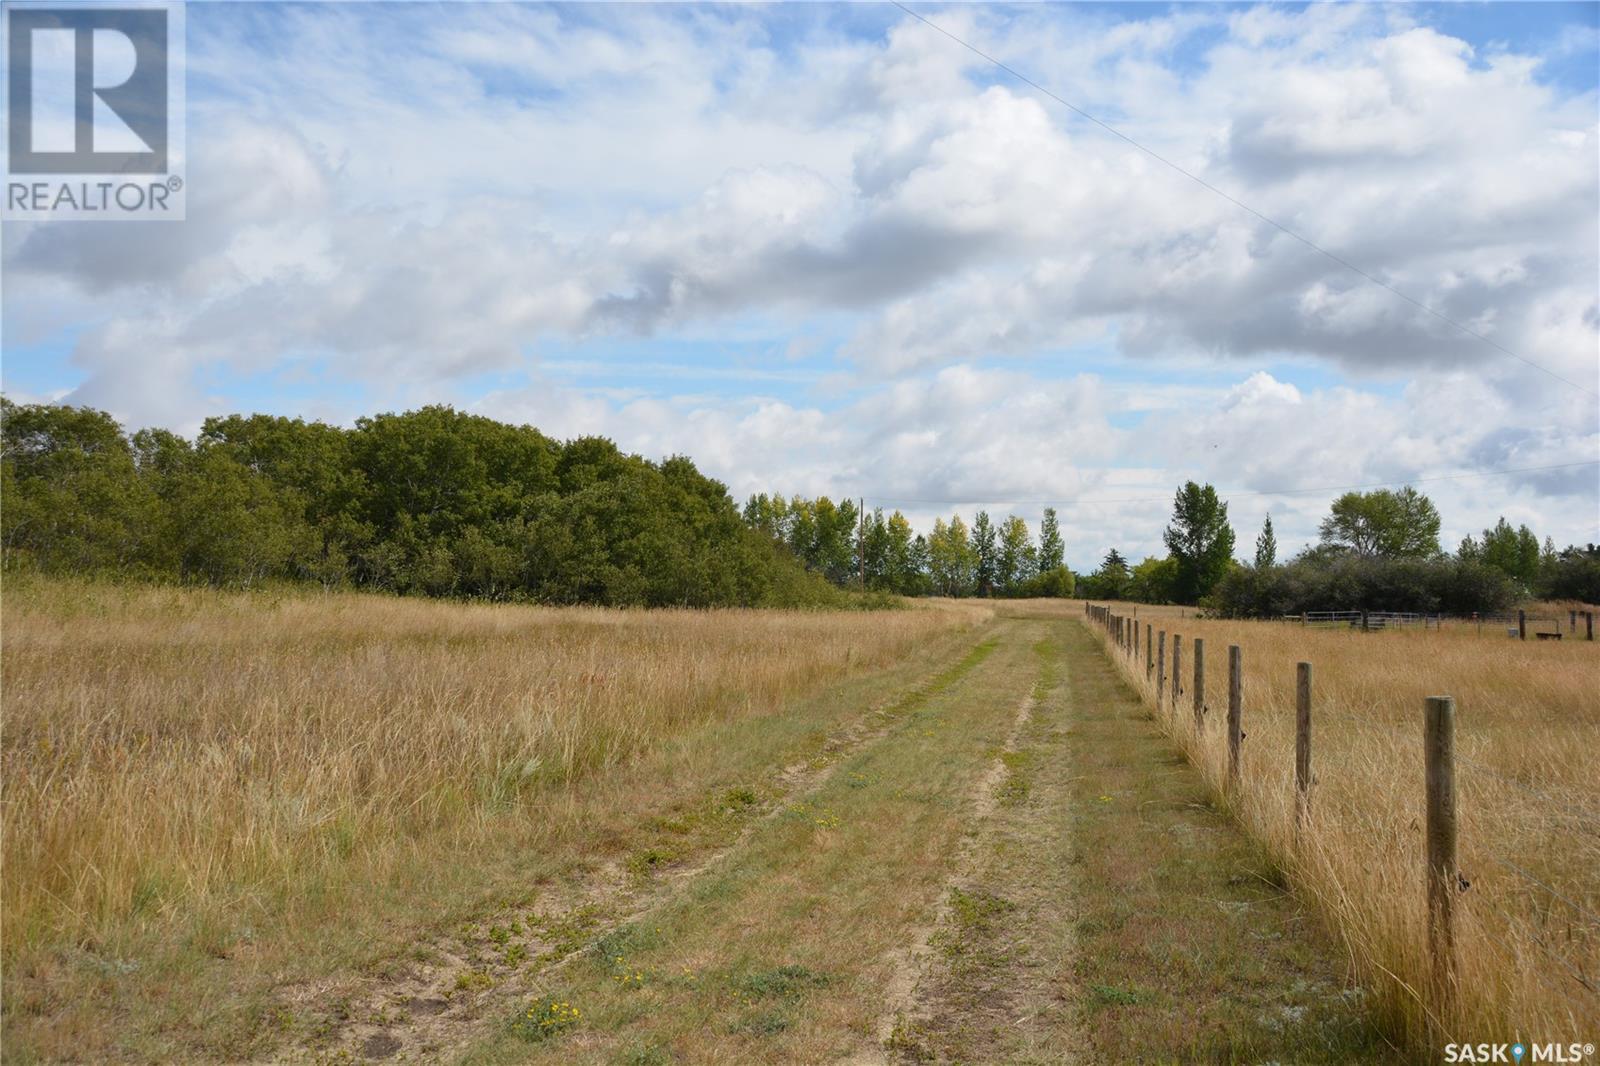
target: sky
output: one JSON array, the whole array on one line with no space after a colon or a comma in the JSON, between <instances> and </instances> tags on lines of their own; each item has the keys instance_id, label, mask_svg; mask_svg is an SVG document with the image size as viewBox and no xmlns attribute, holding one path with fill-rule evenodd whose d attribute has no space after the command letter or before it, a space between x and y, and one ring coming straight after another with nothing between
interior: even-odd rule
<instances>
[{"instance_id":1,"label":"sky","mask_svg":"<svg viewBox=\"0 0 1600 1066\"><path fill-rule=\"evenodd\" d=\"M350 424L360 415L444 403L567 438L598 433L652 459L686 453L740 499L755 491L862 498L928 528L936 514L1060 512L1070 566L1089 571L1110 546L1136 559L1158 553L1174 490L1190 478L1219 487L1246 557L1269 511L1284 553L1311 541L1337 489L1413 482L1439 505L1447 548L1503 515L1561 543L1600 541L1600 4L1241 4L839 5L190 4L187 17L187 221L6 224L1 240L0 385L13 401L84 404L189 434L215 413L258 411Z\"/></svg>"}]
</instances>

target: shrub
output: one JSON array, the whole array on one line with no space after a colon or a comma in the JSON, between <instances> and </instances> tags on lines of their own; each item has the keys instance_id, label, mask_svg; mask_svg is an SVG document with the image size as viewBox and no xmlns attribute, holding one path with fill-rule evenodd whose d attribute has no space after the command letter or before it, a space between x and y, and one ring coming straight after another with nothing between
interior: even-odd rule
<instances>
[{"instance_id":1,"label":"shrub","mask_svg":"<svg viewBox=\"0 0 1600 1066\"><path fill-rule=\"evenodd\" d=\"M1209 610L1224 617L1268 617L1322 610L1382 610L1456 614L1485 613L1506 610L1518 600L1519 590L1503 573L1479 563L1448 558L1378 558L1349 555L1312 555L1284 565L1258 569L1247 565L1227 573L1204 604Z\"/></svg>"}]
</instances>

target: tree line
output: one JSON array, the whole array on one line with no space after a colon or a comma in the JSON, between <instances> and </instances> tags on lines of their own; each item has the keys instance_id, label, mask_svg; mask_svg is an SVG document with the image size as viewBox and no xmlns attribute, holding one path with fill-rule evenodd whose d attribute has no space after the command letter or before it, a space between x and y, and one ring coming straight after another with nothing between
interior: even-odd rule
<instances>
[{"instance_id":1,"label":"tree line","mask_svg":"<svg viewBox=\"0 0 1600 1066\"><path fill-rule=\"evenodd\" d=\"M1600 547L1571 545L1558 551L1550 537L1541 542L1525 524L1514 530L1504 517L1479 537L1467 536L1453 554L1444 551L1439 540L1441 518L1432 500L1411 487L1344 493L1334 500L1319 527L1319 541L1285 562L1278 561L1276 536L1269 513L1248 561L1233 558L1235 535L1227 519L1227 506L1211 486L1188 483L1176 493L1172 519L1163 536L1169 554L1132 565L1113 548L1094 572L1078 579L1078 590L1083 597L1200 605L1229 617L1263 617L1323 610L1375 609L1463 614L1503 611L1527 597L1600 602Z\"/></svg>"},{"instance_id":2,"label":"tree line","mask_svg":"<svg viewBox=\"0 0 1600 1066\"><path fill-rule=\"evenodd\" d=\"M416 594L626 606L813 605L851 603L843 588L912 596L1068 596L1203 605L1225 615L1271 615L1311 610L1367 608L1465 613L1500 610L1527 596L1600 602L1600 550L1594 545L1561 549L1504 519L1448 554L1439 547L1440 517L1431 500L1411 488L1346 493L1333 501L1316 544L1281 564L1269 515L1249 561L1238 560L1226 503L1211 486L1188 482L1175 494L1163 555L1132 564L1114 548L1093 572L1077 575L1067 566L1057 511L1044 509L1037 540L1019 515L938 518L925 536L899 511L864 513L854 501L758 494L738 508L722 483L701 474L686 456L651 462L596 436L559 442L528 426L514 426L440 406L358 419L352 429L263 414L208 418L194 441L158 428L129 434L106 412L51 404L18 405L0 397L0 539L7 567L71 573L109 572L221 585L297 580Z\"/></svg>"},{"instance_id":3,"label":"tree line","mask_svg":"<svg viewBox=\"0 0 1600 1066\"><path fill-rule=\"evenodd\" d=\"M997 524L986 511L977 512L970 527L957 513L948 520L937 518L929 535L915 533L908 519L898 509L886 517L881 507L865 514L855 501L760 494L749 496L742 512L746 525L785 545L797 559L837 584L906 595L1013 597L1073 595L1073 575L1064 564L1065 546L1054 507L1043 510L1037 545L1024 519L1011 514Z\"/></svg>"},{"instance_id":4,"label":"tree line","mask_svg":"<svg viewBox=\"0 0 1600 1066\"><path fill-rule=\"evenodd\" d=\"M515 426L437 406L359 419L353 428L261 415L209 418L194 441L157 428L128 434L107 413L68 406L15 404L0 398L0 537L8 567L70 573L106 572L217 585L251 585L287 579L417 594L629 606L798 606L842 603L845 596L774 541L746 526L726 488L679 455L657 463L623 453L609 440L589 436L561 443L528 426Z\"/></svg>"}]
</instances>

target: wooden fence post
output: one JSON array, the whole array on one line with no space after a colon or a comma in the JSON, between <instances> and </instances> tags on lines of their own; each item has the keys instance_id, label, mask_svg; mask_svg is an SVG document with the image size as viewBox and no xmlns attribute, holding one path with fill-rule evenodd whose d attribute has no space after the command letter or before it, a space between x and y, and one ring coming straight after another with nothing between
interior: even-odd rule
<instances>
[{"instance_id":1,"label":"wooden fence post","mask_svg":"<svg viewBox=\"0 0 1600 1066\"><path fill-rule=\"evenodd\" d=\"M1239 645L1229 645L1229 654L1228 759L1228 781L1230 789L1237 787L1241 770L1240 765L1241 747L1244 736L1242 728L1242 654Z\"/></svg>"},{"instance_id":2,"label":"wooden fence post","mask_svg":"<svg viewBox=\"0 0 1600 1066\"><path fill-rule=\"evenodd\" d=\"M1193 709L1196 734L1202 733L1204 729L1204 638L1195 638L1193 645L1194 675L1193 686Z\"/></svg>"},{"instance_id":3,"label":"wooden fence post","mask_svg":"<svg viewBox=\"0 0 1600 1066\"><path fill-rule=\"evenodd\" d=\"M1594 640L1594 613L1591 611L1585 611L1586 629L1586 638L1589 642Z\"/></svg>"},{"instance_id":4,"label":"wooden fence post","mask_svg":"<svg viewBox=\"0 0 1600 1066\"><path fill-rule=\"evenodd\" d=\"M1147 681L1151 676L1153 671L1154 655L1154 637L1153 624L1147 623L1145 628L1146 630L1146 655Z\"/></svg>"},{"instance_id":5,"label":"wooden fence post","mask_svg":"<svg viewBox=\"0 0 1600 1066\"><path fill-rule=\"evenodd\" d=\"M1454 768L1455 713L1453 697L1427 697L1425 707L1425 748L1427 877L1430 951L1432 961L1435 999L1439 1018L1448 1025L1449 1011L1453 1001L1456 979L1453 904L1458 879L1457 860L1457 809Z\"/></svg>"},{"instance_id":6,"label":"wooden fence post","mask_svg":"<svg viewBox=\"0 0 1600 1066\"><path fill-rule=\"evenodd\" d=\"M1133 658L1136 662L1139 651L1139 636L1140 628L1136 621L1134 622L1132 635L1133 639L1133 644L1132 648Z\"/></svg>"},{"instance_id":7,"label":"wooden fence post","mask_svg":"<svg viewBox=\"0 0 1600 1066\"><path fill-rule=\"evenodd\" d=\"M1157 669L1156 678L1157 711L1161 708L1164 698L1166 670L1165 664L1166 642L1166 634L1164 630L1158 633Z\"/></svg>"},{"instance_id":8,"label":"wooden fence post","mask_svg":"<svg viewBox=\"0 0 1600 1066\"><path fill-rule=\"evenodd\" d=\"M1173 714L1176 715L1179 697L1182 691L1181 684L1181 635L1174 634L1172 644L1172 669L1171 702Z\"/></svg>"},{"instance_id":9,"label":"wooden fence post","mask_svg":"<svg viewBox=\"0 0 1600 1066\"><path fill-rule=\"evenodd\" d=\"M1311 702L1312 668L1309 662L1298 662L1297 667L1296 756L1296 822L1297 832L1303 827L1309 811L1311 780Z\"/></svg>"},{"instance_id":10,"label":"wooden fence post","mask_svg":"<svg viewBox=\"0 0 1600 1066\"><path fill-rule=\"evenodd\" d=\"M1518 609L1518 625L1519 639L1526 641L1526 610Z\"/></svg>"},{"instance_id":11,"label":"wooden fence post","mask_svg":"<svg viewBox=\"0 0 1600 1066\"><path fill-rule=\"evenodd\" d=\"M1577 610L1569 610L1569 634L1575 635Z\"/></svg>"}]
</instances>

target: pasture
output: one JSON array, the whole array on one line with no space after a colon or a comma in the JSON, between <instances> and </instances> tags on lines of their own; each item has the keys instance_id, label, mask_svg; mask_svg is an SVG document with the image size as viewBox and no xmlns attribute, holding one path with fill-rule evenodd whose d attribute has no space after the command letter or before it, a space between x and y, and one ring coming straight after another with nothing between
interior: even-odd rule
<instances>
[{"instance_id":1,"label":"pasture","mask_svg":"<svg viewBox=\"0 0 1600 1066\"><path fill-rule=\"evenodd\" d=\"M1591 1040L1600 1009L1600 683L1600 643L1586 642L1580 613L1575 640L1511 640L1504 625L1459 621L1365 632L1356 627L1203 620L1191 609L1120 605L1111 608L1140 629L1138 652L1107 644L1124 675L1219 793L1227 792L1228 648L1241 649L1243 730L1239 787L1230 795L1230 810L1290 869L1295 886L1313 898L1344 939L1390 1024L1422 1045L1442 1033L1507 1033L1524 1040L1565 1033ZM1424 701L1440 694L1454 697L1460 878L1456 899L1458 974L1453 1004L1432 990L1424 872ZM1297 663L1312 664L1312 773L1309 819L1297 835L1295 811ZM1195 720L1194 641L1202 640L1205 658L1201 724ZM1568 605L1531 612L1567 624ZM1173 638L1181 638L1178 667L1173 670Z\"/></svg>"},{"instance_id":2,"label":"pasture","mask_svg":"<svg viewBox=\"0 0 1600 1066\"><path fill-rule=\"evenodd\" d=\"M1594 645L1494 640L1463 627L1375 634L1199 620L1174 609L1140 607L1141 621L1207 644L1211 692L1224 692L1226 646L1242 646L1246 738L1241 789L1226 789L1217 699L1195 732L1188 687L1157 709L1143 659L1108 646L1076 600L924 601L893 611L652 611L475 605L304 590L237 593L26 578L9 581L4 619L4 1037L8 1061L1045 1062L1242 1058L1303 1062L1386 1062L1429 1057L1421 856L1421 699L1442 690L1458 698L1462 827L1461 992L1450 1031L1579 1034L1593 1023L1597 887ZM1311 822L1297 839L1293 821L1294 667L1315 662L1315 774Z\"/></svg>"}]
</instances>

